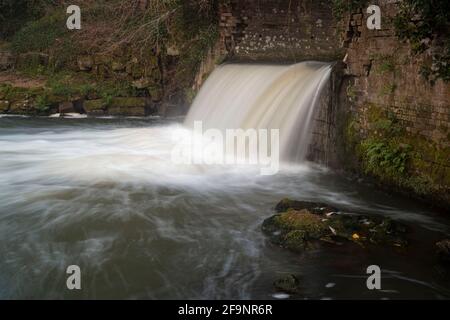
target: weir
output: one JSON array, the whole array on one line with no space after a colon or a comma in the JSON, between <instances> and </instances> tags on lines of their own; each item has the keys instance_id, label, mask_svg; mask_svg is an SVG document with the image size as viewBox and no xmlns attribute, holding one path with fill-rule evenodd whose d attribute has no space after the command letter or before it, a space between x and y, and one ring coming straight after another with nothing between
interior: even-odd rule
<instances>
[{"instance_id":1,"label":"weir","mask_svg":"<svg viewBox=\"0 0 450 320\"><path fill-rule=\"evenodd\" d=\"M265 129L269 130L278 129L280 133L280 159L287 162L302 162L310 157L310 145L313 140L314 120L318 112L318 105L323 103L322 94L330 79L332 68L332 64L319 62L303 62L298 64L289 65L228 64L218 67L205 82L196 98L186 119L185 124L192 127L195 121L202 121L205 128L225 130L230 129L253 129L258 130Z\"/></svg>"}]
</instances>

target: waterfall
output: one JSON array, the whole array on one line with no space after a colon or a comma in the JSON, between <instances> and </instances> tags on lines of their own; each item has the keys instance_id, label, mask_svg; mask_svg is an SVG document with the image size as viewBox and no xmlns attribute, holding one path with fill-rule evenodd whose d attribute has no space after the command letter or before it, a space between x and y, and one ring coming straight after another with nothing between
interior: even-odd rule
<instances>
[{"instance_id":1,"label":"waterfall","mask_svg":"<svg viewBox=\"0 0 450 320\"><path fill-rule=\"evenodd\" d=\"M331 64L316 62L304 62L289 66L277 65L227 64L219 67L210 75L197 96L185 121L186 125L192 127L195 121L202 121L204 127L223 130L232 129L265 129L269 130L280 129L280 154L282 160L298 162L305 160L311 139L311 133L315 107L318 103L321 91L329 80L332 68Z\"/></svg>"}]
</instances>

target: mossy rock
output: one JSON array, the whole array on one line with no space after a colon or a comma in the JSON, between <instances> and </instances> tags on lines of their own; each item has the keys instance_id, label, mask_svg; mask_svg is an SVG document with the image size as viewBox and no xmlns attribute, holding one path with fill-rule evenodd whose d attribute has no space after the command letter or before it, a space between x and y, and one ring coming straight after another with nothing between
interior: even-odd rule
<instances>
[{"instance_id":1,"label":"mossy rock","mask_svg":"<svg viewBox=\"0 0 450 320\"><path fill-rule=\"evenodd\" d=\"M292 294L296 294L300 292L300 282L298 278L296 276L292 275L288 275L279 279L274 282L274 288L285 293Z\"/></svg>"},{"instance_id":2,"label":"mossy rock","mask_svg":"<svg viewBox=\"0 0 450 320\"><path fill-rule=\"evenodd\" d=\"M337 212L337 209L324 204L312 202L299 201L292 200L287 198L282 200L276 205L275 209L277 213L287 212L289 209L300 210L306 209L316 214L326 214L332 212Z\"/></svg>"},{"instance_id":3,"label":"mossy rock","mask_svg":"<svg viewBox=\"0 0 450 320\"><path fill-rule=\"evenodd\" d=\"M276 207L277 211L284 211L265 220L262 227L263 232L267 235L272 243L292 251L299 252L314 248L322 243L329 243L333 244L346 243L353 243L394 246L397 247L406 247L408 243L404 236L407 231L404 226L388 218L372 215L344 214L334 207L325 204L284 199Z\"/></svg>"},{"instance_id":4,"label":"mossy rock","mask_svg":"<svg viewBox=\"0 0 450 320\"><path fill-rule=\"evenodd\" d=\"M104 115L106 110L107 104L104 100L100 99L96 100L89 100L85 101L83 107L85 112L89 115L96 116L100 115Z\"/></svg>"}]
</instances>

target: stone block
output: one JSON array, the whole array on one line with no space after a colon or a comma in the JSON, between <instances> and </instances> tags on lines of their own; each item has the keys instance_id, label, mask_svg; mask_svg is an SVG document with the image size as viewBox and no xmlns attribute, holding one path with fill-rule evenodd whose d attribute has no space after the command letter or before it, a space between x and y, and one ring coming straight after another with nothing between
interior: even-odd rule
<instances>
[{"instance_id":1,"label":"stone block","mask_svg":"<svg viewBox=\"0 0 450 320\"><path fill-rule=\"evenodd\" d=\"M107 105L105 101L101 99L96 99L98 100L88 100L84 102L83 108L85 112L89 115L95 116L104 115Z\"/></svg>"},{"instance_id":2,"label":"stone block","mask_svg":"<svg viewBox=\"0 0 450 320\"><path fill-rule=\"evenodd\" d=\"M146 107L147 103L146 98L140 97L127 97L123 98L116 98L112 99L111 103L107 108L107 114L114 116L137 116L142 117L146 115Z\"/></svg>"}]
</instances>

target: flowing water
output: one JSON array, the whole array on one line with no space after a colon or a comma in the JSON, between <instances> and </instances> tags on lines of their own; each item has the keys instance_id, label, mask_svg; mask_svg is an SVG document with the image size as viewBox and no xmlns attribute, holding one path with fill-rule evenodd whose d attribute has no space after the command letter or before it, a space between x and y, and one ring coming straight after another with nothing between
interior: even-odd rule
<instances>
[{"instance_id":1,"label":"flowing water","mask_svg":"<svg viewBox=\"0 0 450 320\"><path fill-rule=\"evenodd\" d=\"M290 66L276 65L252 65L232 64L222 66L216 69L208 79L197 96L185 122L189 126L193 126L194 121L202 121L205 128L215 128L223 130L240 128L245 129L264 129L269 130L280 129L280 146L281 158L300 163L306 156L311 136L311 125L315 106L322 90L331 75L331 64L315 62L305 62Z\"/></svg>"},{"instance_id":2,"label":"flowing water","mask_svg":"<svg viewBox=\"0 0 450 320\"><path fill-rule=\"evenodd\" d=\"M272 299L283 297L273 287L273 281L287 274L299 275L303 291L289 299L348 299L450 298L449 271L438 264L432 251L434 243L450 234L450 221L413 201L379 191L373 186L341 176L313 164L284 165L277 175L261 176L257 167L241 165L182 165L171 162L171 152L180 139L174 132L190 133L181 123L150 119L94 119L16 118L0 116L0 298L65 299ZM275 204L284 197L305 200L327 202L349 212L372 213L392 217L409 225L411 244L407 250L400 251L389 248L342 248L310 251L301 255L290 253L268 243L261 231L261 222L272 215ZM268 99L249 101L249 95L235 95L228 110L222 104L224 126L288 126L289 130L298 130L290 119L281 119L275 110L276 100L287 93L272 86L281 78L287 77L306 89L308 97L298 95L298 109L287 107L294 114L307 117L318 91L299 78L288 76L290 67L269 67L263 71L248 66L246 80L233 79L234 67L221 68L204 86L220 96L216 80L247 91L265 95ZM202 90L186 123L201 118L210 128L223 122L213 122L220 114L196 116L210 97ZM383 269L382 291L368 291L366 285L366 268L374 263ZM66 290L66 267L77 264L82 270L82 291ZM265 110L273 115L274 123L251 117L241 108L250 103L255 106L263 102ZM327 76L327 66L311 65L306 70L295 66L319 86ZM259 79L264 72L267 81L253 86L251 78ZM281 141L289 141L290 135L281 133ZM222 92L227 96L231 89L225 85Z\"/></svg>"}]
</instances>

